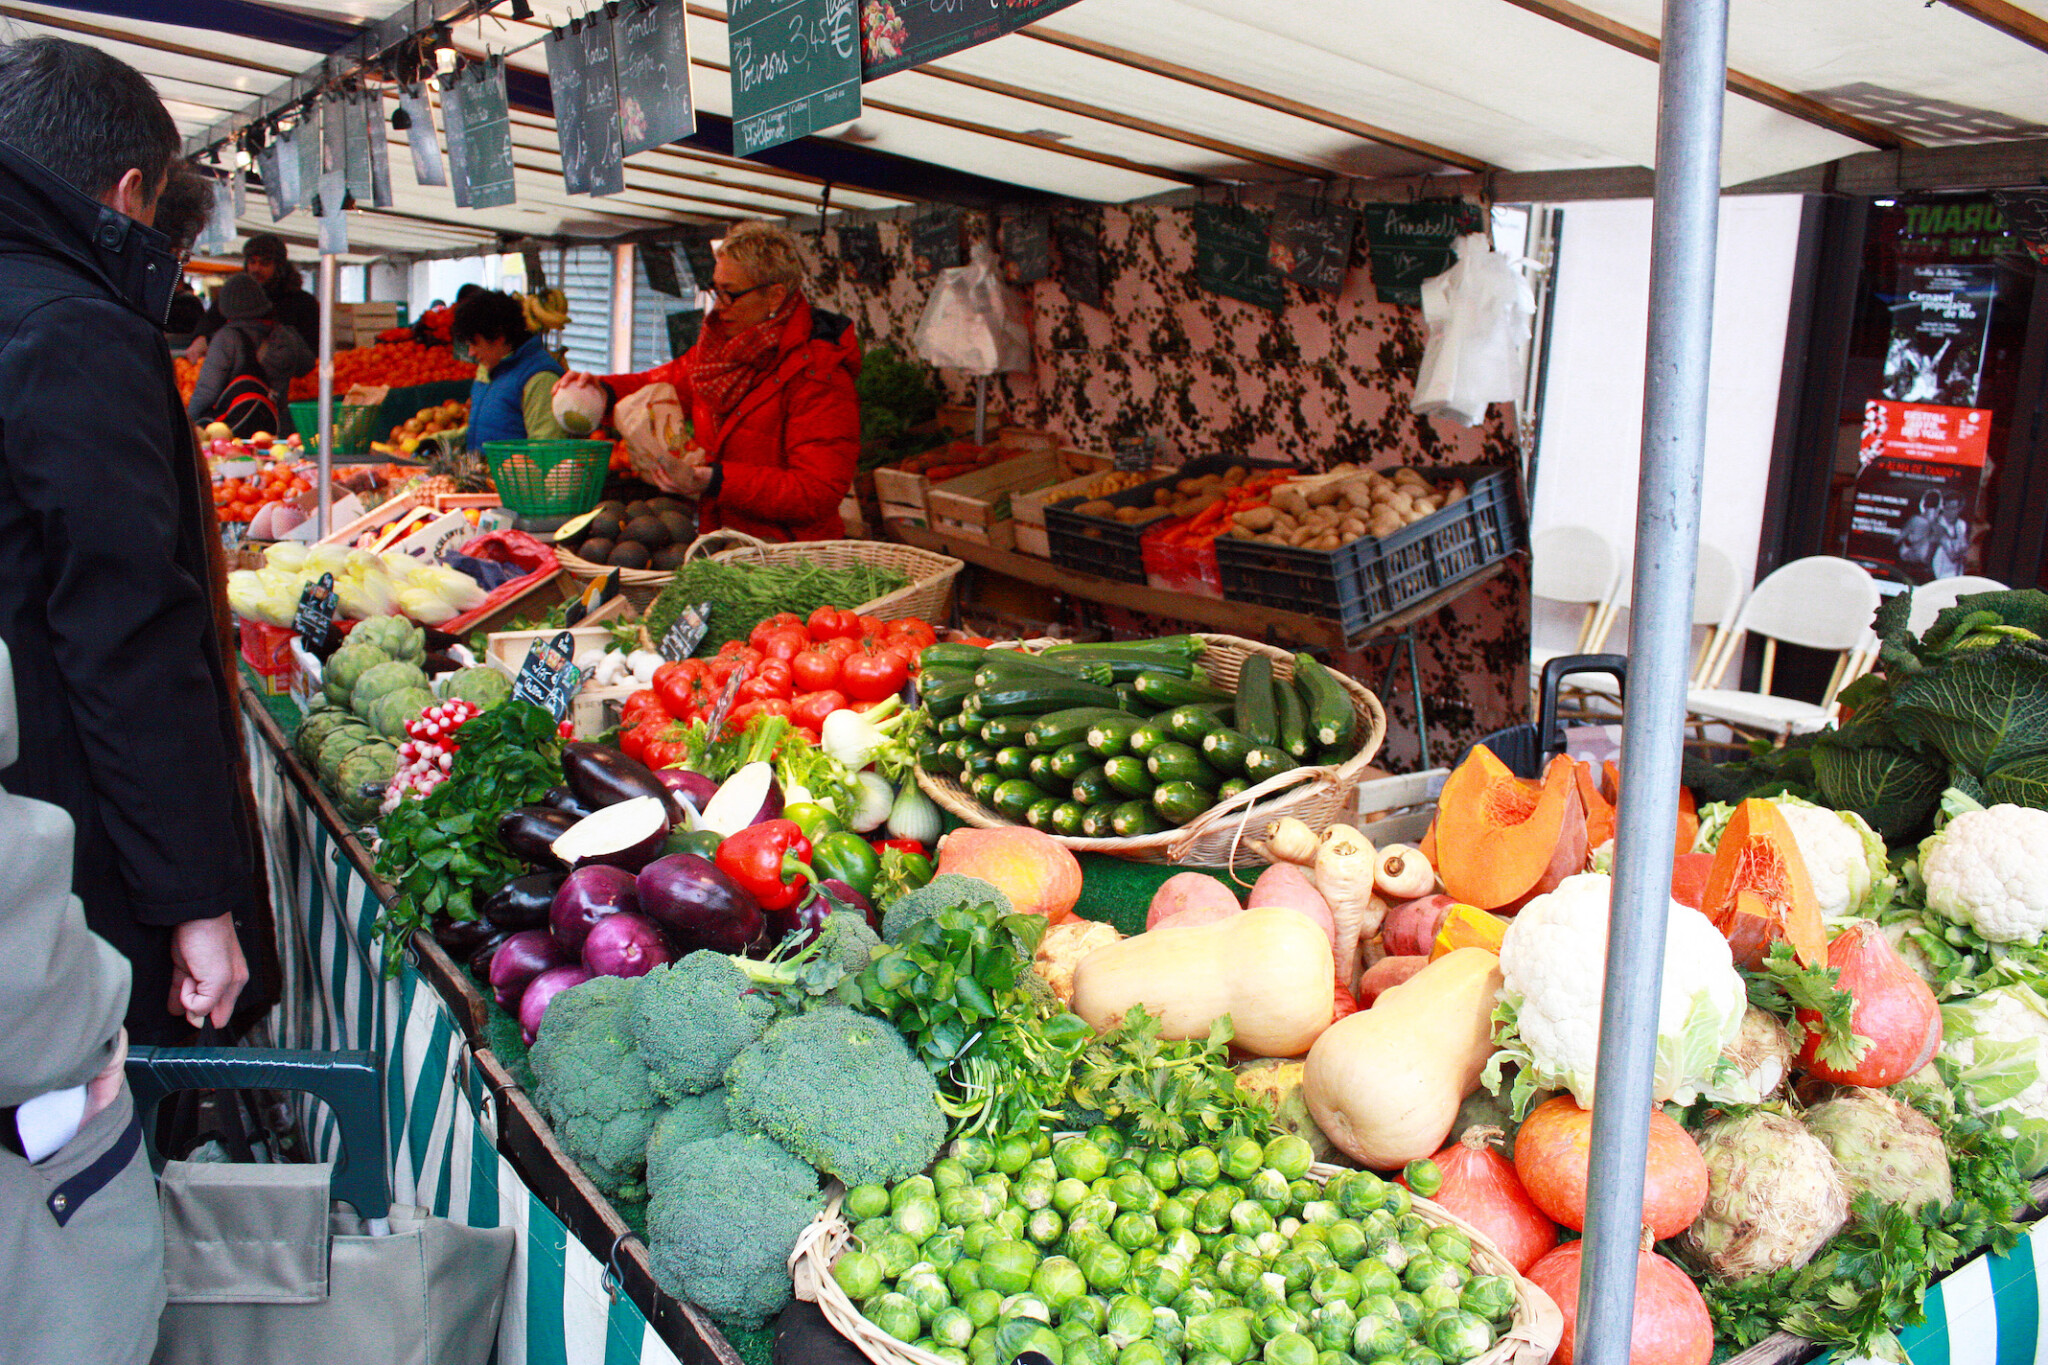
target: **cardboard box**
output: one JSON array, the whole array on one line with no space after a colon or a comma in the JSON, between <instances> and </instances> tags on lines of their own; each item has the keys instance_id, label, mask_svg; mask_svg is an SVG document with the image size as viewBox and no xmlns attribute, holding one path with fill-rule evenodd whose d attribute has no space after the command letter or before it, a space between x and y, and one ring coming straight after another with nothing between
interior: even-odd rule
<instances>
[{"instance_id":1,"label":"cardboard box","mask_svg":"<svg viewBox=\"0 0 2048 1365\"><path fill-rule=\"evenodd\" d=\"M1022 454L981 469L932 486L927 499L929 521L933 530L1005 549L1014 545L1013 495L1050 484L1058 475L1057 460L1050 451Z\"/></svg>"},{"instance_id":2,"label":"cardboard box","mask_svg":"<svg viewBox=\"0 0 2048 1365\"><path fill-rule=\"evenodd\" d=\"M932 515L927 504L932 485L924 474L881 466L872 472L882 518L918 526L932 525ZM1052 439L1049 435L1022 428L1003 428L999 432L991 421L989 448L999 451L995 465L986 466L981 472L1025 455L1047 453L1045 446Z\"/></svg>"},{"instance_id":3,"label":"cardboard box","mask_svg":"<svg viewBox=\"0 0 2048 1365\"><path fill-rule=\"evenodd\" d=\"M1070 447L1060 446L1056 451L1062 470L1069 475L1103 471L1113 467L1114 459L1109 452L1088 451Z\"/></svg>"}]
</instances>

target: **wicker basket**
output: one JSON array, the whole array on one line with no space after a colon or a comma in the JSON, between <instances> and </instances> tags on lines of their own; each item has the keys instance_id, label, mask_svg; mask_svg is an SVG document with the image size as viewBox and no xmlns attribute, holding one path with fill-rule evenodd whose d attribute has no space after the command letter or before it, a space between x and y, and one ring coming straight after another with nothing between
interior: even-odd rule
<instances>
[{"instance_id":1,"label":"wicker basket","mask_svg":"<svg viewBox=\"0 0 2048 1365\"><path fill-rule=\"evenodd\" d=\"M797 1298L816 1303L833 1327L875 1365L948 1365L944 1357L916 1348L884 1333L867 1320L835 1282L829 1270L843 1247L852 1239L852 1230L840 1214L840 1199L835 1196L826 1209L800 1236L789 1261ZM1508 1329L1490 1350L1475 1358L1469 1365L1546 1365L1561 1340L1564 1323L1562 1312L1543 1290L1522 1276L1485 1234L1427 1199L1415 1197L1412 1209L1425 1221L1452 1226L1466 1233L1473 1242L1473 1266L1484 1273L1509 1278L1517 1289L1517 1306ZM1310 1178L1324 1184L1345 1168L1319 1163L1311 1167Z\"/></svg>"},{"instance_id":2,"label":"wicker basket","mask_svg":"<svg viewBox=\"0 0 2048 1365\"><path fill-rule=\"evenodd\" d=\"M644 611L675 576L675 570L644 570L605 565L582 559L564 546L557 545L555 549L560 566L570 576L586 582L605 577L615 572L619 575L621 593L640 611Z\"/></svg>"},{"instance_id":3,"label":"wicker basket","mask_svg":"<svg viewBox=\"0 0 2048 1365\"><path fill-rule=\"evenodd\" d=\"M771 564L803 559L834 570L859 565L893 569L910 579L907 586L852 608L861 614L884 618L913 617L938 625L949 618L954 581L965 566L961 560L906 545L868 540L842 540L782 543L763 543L718 551L710 557L722 563Z\"/></svg>"},{"instance_id":4,"label":"wicker basket","mask_svg":"<svg viewBox=\"0 0 2048 1365\"><path fill-rule=\"evenodd\" d=\"M1240 794L1211 808L1183 827L1134 838L1086 838L1050 835L1072 851L1101 853L1143 862L1222 867L1232 866L1244 839L1261 837L1267 821L1293 815L1317 832L1351 818L1357 785L1385 737L1385 713L1375 694L1348 676L1331 671L1351 698L1359 720L1362 741L1356 754L1341 765L1301 767L1254 784ZM1243 659L1256 652L1272 659L1276 678L1292 678L1293 655L1263 643L1227 635L1199 634L1205 648L1199 662L1218 686L1233 691ZM918 768L918 784L939 805L973 827L995 827L1015 824L983 805L953 778Z\"/></svg>"}]
</instances>

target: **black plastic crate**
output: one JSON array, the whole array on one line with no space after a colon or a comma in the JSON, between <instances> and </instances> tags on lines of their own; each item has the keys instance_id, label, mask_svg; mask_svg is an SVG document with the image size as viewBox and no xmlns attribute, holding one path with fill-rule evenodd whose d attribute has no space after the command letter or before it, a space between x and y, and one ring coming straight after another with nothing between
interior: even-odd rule
<instances>
[{"instance_id":1,"label":"black plastic crate","mask_svg":"<svg viewBox=\"0 0 2048 1365\"><path fill-rule=\"evenodd\" d=\"M1334 620L1349 636L1522 549L1527 540L1526 517L1517 492L1514 468L1507 466L1417 467L1417 472L1436 482L1462 477L1467 485L1467 497L1385 538L1362 536L1332 551L1315 551L1223 537L1215 541L1224 598L1287 609Z\"/></svg>"},{"instance_id":2,"label":"black plastic crate","mask_svg":"<svg viewBox=\"0 0 2048 1365\"><path fill-rule=\"evenodd\" d=\"M1161 518L1135 524L1081 514L1071 509L1088 498L1075 497L1045 506L1049 554L1055 565L1105 578L1134 583L1147 582L1141 543L1143 534L1160 524ZM1278 463L1209 456L1186 462L1169 474L1111 495L1105 500L1119 506L1151 506L1157 489L1174 486L1178 481L1241 466L1259 471L1289 467Z\"/></svg>"}]
</instances>

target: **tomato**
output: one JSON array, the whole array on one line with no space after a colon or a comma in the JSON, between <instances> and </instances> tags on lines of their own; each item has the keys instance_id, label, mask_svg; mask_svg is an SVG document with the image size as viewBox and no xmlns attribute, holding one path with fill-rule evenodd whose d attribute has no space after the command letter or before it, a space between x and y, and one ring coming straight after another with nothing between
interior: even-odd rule
<instances>
[{"instance_id":1,"label":"tomato","mask_svg":"<svg viewBox=\"0 0 2048 1365\"><path fill-rule=\"evenodd\" d=\"M653 728L652 724L644 722L622 724L616 746L629 757L645 762L644 754L648 743L648 737ZM667 719L663 716L662 723Z\"/></svg>"},{"instance_id":2,"label":"tomato","mask_svg":"<svg viewBox=\"0 0 2048 1365\"><path fill-rule=\"evenodd\" d=\"M810 645L809 637L800 626L785 626L769 631L758 646L768 659L788 662Z\"/></svg>"},{"instance_id":3,"label":"tomato","mask_svg":"<svg viewBox=\"0 0 2048 1365\"><path fill-rule=\"evenodd\" d=\"M869 615L860 615L855 618L859 625L859 636L864 639L880 639L885 636L887 629L886 623L880 618Z\"/></svg>"},{"instance_id":4,"label":"tomato","mask_svg":"<svg viewBox=\"0 0 2048 1365\"><path fill-rule=\"evenodd\" d=\"M841 636L821 642L816 647L829 655L837 662L841 662L859 649L859 642L851 637Z\"/></svg>"},{"instance_id":5,"label":"tomato","mask_svg":"<svg viewBox=\"0 0 2048 1365\"><path fill-rule=\"evenodd\" d=\"M888 648L876 650L864 648L846 658L841 667L841 684L848 696L857 701L880 701L897 693L908 679L908 665L901 655Z\"/></svg>"},{"instance_id":6,"label":"tomato","mask_svg":"<svg viewBox=\"0 0 2048 1365\"><path fill-rule=\"evenodd\" d=\"M637 726L651 719L665 720L667 714L659 695L651 686L633 693L622 706L621 719L622 726Z\"/></svg>"},{"instance_id":7,"label":"tomato","mask_svg":"<svg viewBox=\"0 0 2048 1365\"><path fill-rule=\"evenodd\" d=\"M733 640L727 642L718 649L717 657L723 659L737 659L749 663L758 663L762 657L761 652L743 640Z\"/></svg>"},{"instance_id":8,"label":"tomato","mask_svg":"<svg viewBox=\"0 0 2048 1365\"><path fill-rule=\"evenodd\" d=\"M718 658L711 662L707 676L710 683L715 689L722 689L735 672L750 672L750 666L743 665L739 660L731 658Z\"/></svg>"},{"instance_id":9,"label":"tomato","mask_svg":"<svg viewBox=\"0 0 2048 1365\"><path fill-rule=\"evenodd\" d=\"M682 721L698 706L707 705L715 698L706 669L691 670L685 666L693 660L684 663L664 665L655 672L653 687L670 716Z\"/></svg>"},{"instance_id":10,"label":"tomato","mask_svg":"<svg viewBox=\"0 0 2048 1365\"><path fill-rule=\"evenodd\" d=\"M658 769L679 765L687 761L689 754L688 745L679 739L657 738L646 742L643 749L642 760L649 768Z\"/></svg>"},{"instance_id":11,"label":"tomato","mask_svg":"<svg viewBox=\"0 0 2048 1365\"><path fill-rule=\"evenodd\" d=\"M850 612L827 606L823 606L814 611L809 618L808 625L812 637L816 640L853 636L858 633L858 617Z\"/></svg>"},{"instance_id":12,"label":"tomato","mask_svg":"<svg viewBox=\"0 0 2048 1365\"><path fill-rule=\"evenodd\" d=\"M793 613L783 612L772 615L756 625L750 633L748 643L765 652L765 641L775 631L792 628L802 633L805 621ZM804 642L809 643L809 637L805 633Z\"/></svg>"},{"instance_id":13,"label":"tomato","mask_svg":"<svg viewBox=\"0 0 2048 1365\"><path fill-rule=\"evenodd\" d=\"M793 700L792 718L800 724L820 731L826 717L835 711L846 708L848 700L844 693L834 689L824 689L804 693Z\"/></svg>"},{"instance_id":14,"label":"tomato","mask_svg":"<svg viewBox=\"0 0 2048 1365\"><path fill-rule=\"evenodd\" d=\"M790 662L794 685L798 691L807 693L833 687L838 679L841 660L825 650L815 646L799 653Z\"/></svg>"},{"instance_id":15,"label":"tomato","mask_svg":"<svg viewBox=\"0 0 2048 1365\"><path fill-rule=\"evenodd\" d=\"M911 639L917 641L919 649L936 643L936 633L929 624L916 618L901 618L887 622L885 628L885 639Z\"/></svg>"}]
</instances>

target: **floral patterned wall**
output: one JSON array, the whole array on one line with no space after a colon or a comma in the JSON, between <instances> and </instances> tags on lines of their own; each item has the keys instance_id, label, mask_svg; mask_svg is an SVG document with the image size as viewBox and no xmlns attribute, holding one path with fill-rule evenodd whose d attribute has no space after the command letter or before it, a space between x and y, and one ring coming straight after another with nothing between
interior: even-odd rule
<instances>
[{"instance_id":1,"label":"floral patterned wall","mask_svg":"<svg viewBox=\"0 0 2048 1365\"><path fill-rule=\"evenodd\" d=\"M1347 459L1384 466L1518 463L1519 453L1508 409L1496 404L1484 426L1468 429L1415 415L1407 405L1426 340L1419 310L1375 301L1361 234L1342 292L1331 294L1285 285L1289 305L1279 314L1202 289L1195 280L1193 212L1188 208L1106 207L1088 212L1100 238L1104 309L1071 300L1056 279L1026 286L1034 336L1035 370L990 380L988 407L1018 424L1051 431L1073 446L1105 450L1117 438L1149 433L1183 457L1223 454L1320 466ZM1517 556L1498 575L1421 623L1416 633L1433 764L1449 763L1474 738L1526 719L1529 603L1525 557ZM823 233L811 286L812 298L853 318L866 345L889 343L907 354L936 277L913 275L908 223L881 222L878 229L892 277L881 287L856 282L839 264L836 228ZM1378 647L1348 652L1334 661L1380 692L1391 717L1381 765L1397 771L1414 768L1419 756L1406 662L1388 677L1391 650ZM1178 628L1108 608L1097 624L1128 633ZM952 372L944 380L957 401L972 403L971 380ZM965 230L970 241L987 238L987 219L970 213Z\"/></svg>"}]
</instances>

